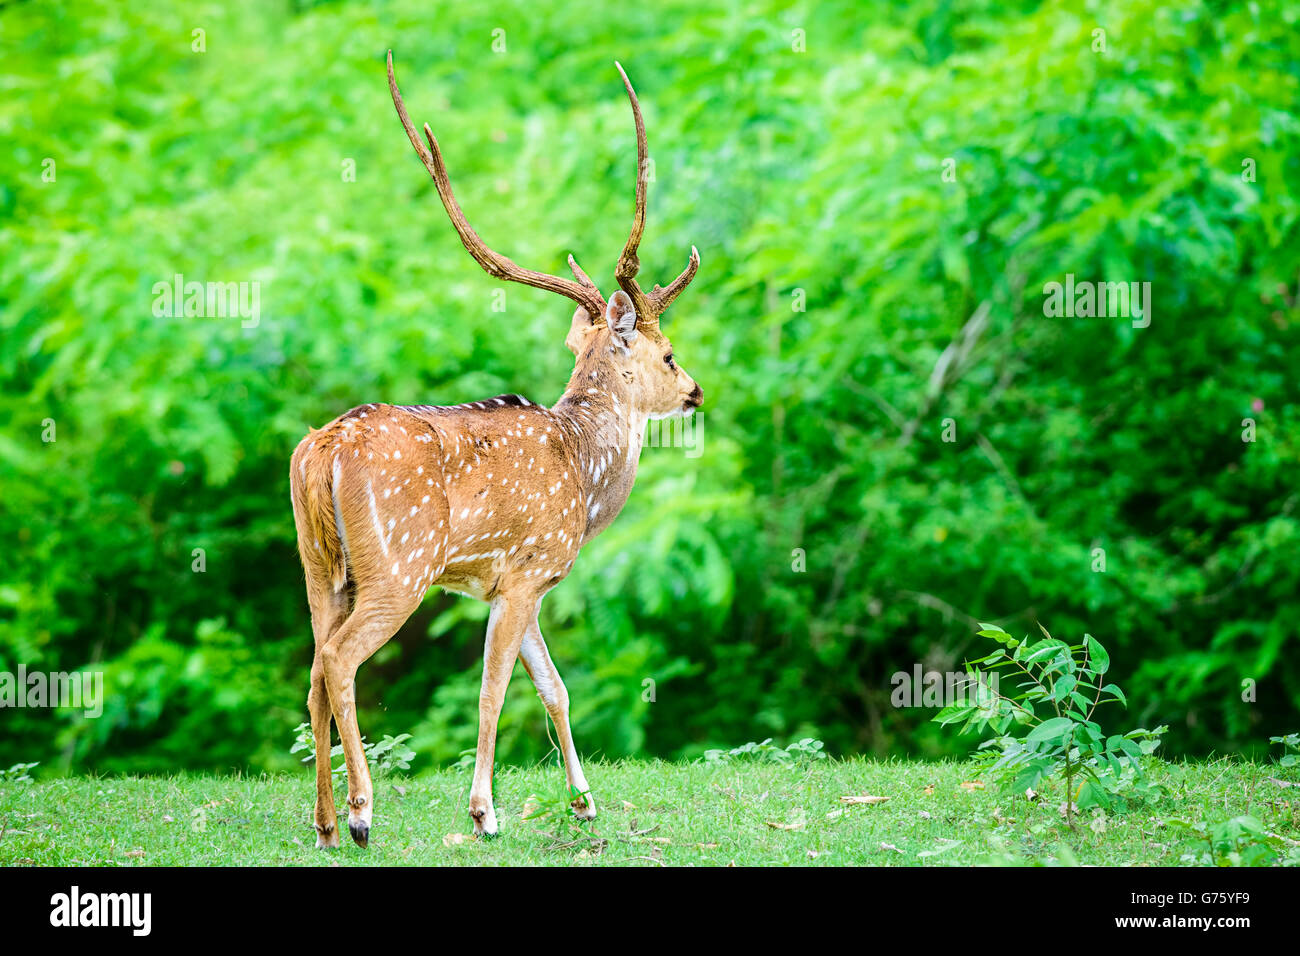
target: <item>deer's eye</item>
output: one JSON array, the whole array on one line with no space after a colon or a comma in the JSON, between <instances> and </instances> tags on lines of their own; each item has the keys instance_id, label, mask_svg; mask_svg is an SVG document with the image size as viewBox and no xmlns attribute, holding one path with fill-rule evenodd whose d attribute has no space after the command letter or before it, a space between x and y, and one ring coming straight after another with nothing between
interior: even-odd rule
<instances>
[{"instance_id":1,"label":"deer's eye","mask_svg":"<svg viewBox=\"0 0 1300 956\"><path fill-rule=\"evenodd\" d=\"M664 361L666 365L670 368L675 368L673 353L670 352L664 356Z\"/></svg>"}]
</instances>

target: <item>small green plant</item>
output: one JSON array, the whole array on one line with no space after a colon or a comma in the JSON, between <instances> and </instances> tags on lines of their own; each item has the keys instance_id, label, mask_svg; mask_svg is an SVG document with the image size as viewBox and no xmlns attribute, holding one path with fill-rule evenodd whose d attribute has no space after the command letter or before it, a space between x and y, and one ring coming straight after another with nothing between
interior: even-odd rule
<instances>
[{"instance_id":1,"label":"small green plant","mask_svg":"<svg viewBox=\"0 0 1300 956\"><path fill-rule=\"evenodd\" d=\"M793 742L783 749L773 743L770 737L759 743L750 742L731 750L717 749L706 750L702 758L707 762L726 762L737 758L765 762L787 764L826 759L823 742L814 738L806 738Z\"/></svg>"},{"instance_id":2,"label":"small green plant","mask_svg":"<svg viewBox=\"0 0 1300 956\"><path fill-rule=\"evenodd\" d=\"M398 771L409 770L411 761L417 754L404 743L410 738L411 734L402 734L396 737L387 734L378 742L370 743L362 736L363 750L372 772L380 777ZM295 742L290 750L291 754L307 752L300 762L307 764L315 762L315 749L314 736L309 723L301 723L295 729ZM343 754L342 744L332 746L330 753L331 760ZM340 775L346 773L346 763L331 767L331 774Z\"/></svg>"},{"instance_id":3,"label":"small green plant","mask_svg":"<svg viewBox=\"0 0 1300 956\"><path fill-rule=\"evenodd\" d=\"M1219 822L1190 821L1176 818L1168 820L1167 825L1186 829L1206 843L1207 851L1186 853L1181 856L1181 862L1192 865L1233 866L1269 866L1277 864L1288 866L1300 865L1300 851L1281 837L1268 831L1260 821L1251 815L1243 815Z\"/></svg>"},{"instance_id":4,"label":"small green plant","mask_svg":"<svg viewBox=\"0 0 1300 956\"><path fill-rule=\"evenodd\" d=\"M30 783L33 779L29 772L37 766L39 762L16 763L6 770L0 770L0 783Z\"/></svg>"},{"instance_id":5,"label":"small green plant","mask_svg":"<svg viewBox=\"0 0 1300 956\"><path fill-rule=\"evenodd\" d=\"M366 744L364 737L362 739L368 762L381 775L410 770L410 762L417 754L404 743L411 738L412 734L407 733L396 736L386 735L374 744Z\"/></svg>"},{"instance_id":6,"label":"small green plant","mask_svg":"<svg viewBox=\"0 0 1300 956\"><path fill-rule=\"evenodd\" d=\"M1283 736L1274 736L1269 738L1270 743L1282 745L1284 751L1278 762L1281 767L1293 767L1300 763L1300 733L1294 733Z\"/></svg>"},{"instance_id":7,"label":"small green plant","mask_svg":"<svg viewBox=\"0 0 1300 956\"><path fill-rule=\"evenodd\" d=\"M476 748L469 748L459 752L457 760L451 764L451 768L461 771L472 770L476 760Z\"/></svg>"},{"instance_id":8,"label":"small green plant","mask_svg":"<svg viewBox=\"0 0 1300 956\"><path fill-rule=\"evenodd\" d=\"M562 818L566 816L577 816L572 804L580 797L584 796L583 792L565 782L546 795L530 793L525 802L525 812L522 818L529 821L544 821L554 818Z\"/></svg>"},{"instance_id":9,"label":"small green plant","mask_svg":"<svg viewBox=\"0 0 1300 956\"><path fill-rule=\"evenodd\" d=\"M1127 796L1142 799L1157 796L1162 790L1143 775L1140 759L1156 750L1167 727L1107 735L1092 717L1100 704L1115 702L1128 706L1122 690L1115 683L1102 683L1110 662L1105 648L1089 634L1076 646L1054 638L1042 626L1043 640L1017 639L996 625L981 624L979 634L1003 645L982 658L967 663L970 691L963 700L941 710L933 719L944 725L961 723L963 732L975 729L992 729L998 735L980 744L976 757L984 771L1017 792L1038 789L1044 780L1059 776L1065 783L1067 821L1073 830L1075 808L1123 809ZM1019 682L1011 695L1000 693L996 671L1006 671ZM1010 732L1018 727L1024 735Z\"/></svg>"}]
</instances>

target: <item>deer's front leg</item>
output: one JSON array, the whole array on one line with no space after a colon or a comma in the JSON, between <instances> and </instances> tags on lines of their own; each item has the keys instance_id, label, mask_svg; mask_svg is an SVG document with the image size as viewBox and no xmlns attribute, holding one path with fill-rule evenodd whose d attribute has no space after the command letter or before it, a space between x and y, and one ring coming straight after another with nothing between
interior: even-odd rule
<instances>
[{"instance_id":1,"label":"deer's front leg","mask_svg":"<svg viewBox=\"0 0 1300 956\"><path fill-rule=\"evenodd\" d=\"M475 836L492 837L498 830L492 797L493 768L498 721L509 679L536 602L502 595L493 600L487 630L479 705L479 731L474 772L470 796L470 814L474 821ZM520 607L525 603L529 605L526 611Z\"/></svg>"},{"instance_id":2,"label":"deer's front leg","mask_svg":"<svg viewBox=\"0 0 1300 956\"><path fill-rule=\"evenodd\" d=\"M569 717L569 697L565 686L550 657L535 616L527 629L520 651L520 657L557 731L574 812L578 819L591 820L597 816L596 806L581 766L571 732Z\"/></svg>"}]
</instances>

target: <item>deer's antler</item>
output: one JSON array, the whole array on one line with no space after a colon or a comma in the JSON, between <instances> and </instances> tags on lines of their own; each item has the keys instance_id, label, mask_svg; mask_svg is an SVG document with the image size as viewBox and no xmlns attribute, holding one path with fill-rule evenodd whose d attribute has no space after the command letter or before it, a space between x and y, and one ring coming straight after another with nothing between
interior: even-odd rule
<instances>
[{"instance_id":1,"label":"deer's antler","mask_svg":"<svg viewBox=\"0 0 1300 956\"><path fill-rule=\"evenodd\" d=\"M622 66L616 61L616 66L626 88L633 112L636 131L637 163L635 211L632 228L616 267L615 274L619 285L631 299L639 320L648 321L653 318L652 307L636 279L640 264L637 253L645 224L648 177L648 144L643 118L635 92Z\"/></svg>"},{"instance_id":2,"label":"deer's antler","mask_svg":"<svg viewBox=\"0 0 1300 956\"><path fill-rule=\"evenodd\" d=\"M603 316L606 304L598 289L570 256L568 261L579 281L562 278L526 269L488 247L468 222L455 198L438 144L427 122L423 127L428 146L421 141L407 112L394 75L391 49L386 57L390 92L400 120L412 145L432 177L443 204L464 246L485 271L492 276L560 294L573 300L585 309L594 321ZM644 219L643 183L638 186ZM632 258L635 263L635 245ZM640 135L644 143L644 130Z\"/></svg>"},{"instance_id":3,"label":"deer's antler","mask_svg":"<svg viewBox=\"0 0 1300 956\"><path fill-rule=\"evenodd\" d=\"M693 244L687 267L666 287L662 288L656 284L652 289L648 297L656 315L662 314L679 294L693 279L698 268L700 260L698 251Z\"/></svg>"},{"instance_id":4,"label":"deer's antler","mask_svg":"<svg viewBox=\"0 0 1300 956\"><path fill-rule=\"evenodd\" d=\"M639 319L646 322L655 322L694 277L699 264L699 253L693 245L687 268L665 289L656 285L648 296L641 289L636 279L640 264L637 253L645 225L649 167L648 146L644 123L637 96L622 66L616 61L616 65L627 91L633 112L637 139L637 168L635 209L632 228L616 268L616 277L620 286L631 298Z\"/></svg>"}]
</instances>

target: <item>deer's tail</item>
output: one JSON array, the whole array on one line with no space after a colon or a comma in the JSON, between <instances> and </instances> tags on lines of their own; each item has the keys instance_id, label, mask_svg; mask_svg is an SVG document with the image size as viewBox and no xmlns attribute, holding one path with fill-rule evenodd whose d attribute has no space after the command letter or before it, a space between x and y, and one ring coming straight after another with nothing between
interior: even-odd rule
<instances>
[{"instance_id":1,"label":"deer's tail","mask_svg":"<svg viewBox=\"0 0 1300 956\"><path fill-rule=\"evenodd\" d=\"M337 450L331 455L326 450L329 444L317 441L317 433L302 440L291 459L290 485L300 556L308 576L327 583L332 592L340 592L346 584L348 577L347 549L338 494L341 471L341 462Z\"/></svg>"}]
</instances>

